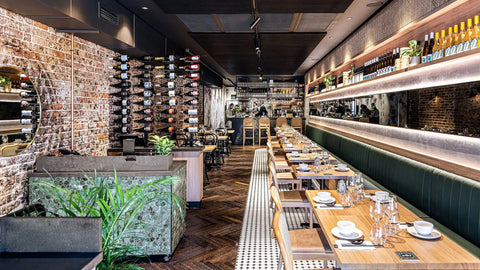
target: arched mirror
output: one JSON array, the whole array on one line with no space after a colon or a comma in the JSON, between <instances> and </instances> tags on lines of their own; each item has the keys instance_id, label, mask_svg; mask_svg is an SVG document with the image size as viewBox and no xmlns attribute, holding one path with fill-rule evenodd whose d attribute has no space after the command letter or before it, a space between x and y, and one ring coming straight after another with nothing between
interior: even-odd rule
<instances>
[{"instance_id":1,"label":"arched mirror","mask_svg":"<svg viewBox=\"0 0 480 270\"><path fill-rule=\"evenodd\" d=\"M6 157L18 155L24 151L32 142L37 132L40 120L41 110L38 93L31 79L18 68L7 66L1 66L0 71L0 157Z\"/></svg>"}]
</instances>

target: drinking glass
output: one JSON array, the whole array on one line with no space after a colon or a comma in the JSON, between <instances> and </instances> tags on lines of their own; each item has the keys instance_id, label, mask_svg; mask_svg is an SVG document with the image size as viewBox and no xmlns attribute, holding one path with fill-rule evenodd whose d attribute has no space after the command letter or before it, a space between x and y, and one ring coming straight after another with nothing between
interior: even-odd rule
<instances>
[{"instance_id":1,"label":"drinking glass","mask_svg":"<svg viewBox=\"0 0 480 270\"><path fill-rule=\"evenodd\" d=\"M376 200L372 200L370 204L370 215L374 220L377 223L384 217L385 213L384 208L384 204L381 203L383 202Z\"/></svg>"},{"instance_id":2,"label":"drinking glass","mask_svg":"<svg viewBox=\"0 0 480 270\"><path fill-rule=\"evenodd\" d=\"M355 174L354 178L355 180L355 184L357 196L357 201L362 201L365 197L364 183L361 172L360 174Z\"/></svg>"},{"instance_id":3,"label":"drinking glass","mask_svg":"<svg viewBox=\"0 0 480 270\"><path fill-rule=\"evenodd\" d=\"M315 157L314 161L315 173L318 173L320 171L321 167L321 161L319 157Z\"/></svg>"},{"instance_id":4,"label":"drinking glass","mask_svg":"<svg viewBox=\"0 0 480 270\"><path fill-rule=\"evenodd\" d=\"M398 208L398 204L396 196L391 196L384 205L384 210L387 217L388 217L387 222L388 233L392 235L397 233L398 229L399 221Z\"/></svg>"},{"instance_id":5,"label":"drinking glass","mask_svg":"<svg viewBox=\"0 0 480 270\"><path fill-rule=\"evenodd\" d=\"M352 203L356 201L357 201L357 192L355 182L355 177L353 176L354 177L349 177L347 180L347 187L350 194L351 195Z\"/></svg>"},{"instance_id":6,"label":"drinking glass","mask_svg":"<svg viewBox=\"0 0 480 270\"><path fill-rule=\"evenodd\" d=\"M381 245L383 246L387 240L388 235L387 230L387 229L384 223L380 222L375 222L372 226L372 228L370 234L370 239L374 245Z\"/></svg>"}]
</instances>

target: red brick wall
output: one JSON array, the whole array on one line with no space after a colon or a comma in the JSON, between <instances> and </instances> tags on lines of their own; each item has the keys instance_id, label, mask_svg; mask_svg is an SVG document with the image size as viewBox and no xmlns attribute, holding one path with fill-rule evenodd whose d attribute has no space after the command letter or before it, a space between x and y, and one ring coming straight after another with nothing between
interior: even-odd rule
<instances>
[{"instance_id":1,"label":"red brick wall","mask_svg":"<svg viewBox=\"0 0 480 270\"><path fill-rule=\"evenodd\" d=\"M8 212L26 201L26 185L27 173L32 171L37 156L52 153L61 148L70 148L70 38L69 34L55 33L54 29L4 9L0 9L0 63L19 67L31 78L39 91L42 107L42 118L38 134L29 148L23 154L10 158L0 158L0 215ZM108 68L112 63L107 59L115 53L105 48L75 37L74 63L75 110L75 147L83 154L99 153L105 156L108 145L109 115L109 84L108 75L112 74Z\"/></svg>"},{"instance_id":2,"label":"red brick wall","mask_svg":"<svg viewBox=\"0 0 480 270\"><path fill-rule=\"evenodd\" d=\"M409 98L409 110L408 123L410 128L424 128L426 125L430 127L436 127L445 132L451 130L455 130L461 133L466 127L470 133L476 133L480 135L480 82L475 82L437 88L431 88L408 92ZM476 97L470 97L471 91L479 93Z\"/></svg>"}]
</instances>

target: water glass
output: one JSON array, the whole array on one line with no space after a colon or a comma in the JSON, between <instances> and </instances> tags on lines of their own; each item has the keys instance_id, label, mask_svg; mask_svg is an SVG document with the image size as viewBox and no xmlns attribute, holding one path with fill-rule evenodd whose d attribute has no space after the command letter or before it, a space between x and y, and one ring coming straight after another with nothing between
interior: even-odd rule
<instances>
[{"instance_id":1,"label":"water glass","mask_svg":"<svg viewBox=\"0 0 480 270\"><path fill-rule=\"evenodd\" d=\"M370 204L370 215L374 220L377 223L385 216L384 205L381 201L376 200L372 200Z\"/></svg>"},{"instance_id":2,"label":"water glass","mask_svg":"<svg viewBox=\"0 0 480 270\"><path fill-rule=\"evenodd\" d=\"M391 196L384 205L384 209L385 213L388 218L387 221L388 233L392 235L398 233L399 217L398 208L398 204L396 196Z\"/></svg>"},{"instance_id":3,"label":"water glass","mask_svg":"<svg viewBox=\"0 0 480 270\"><path fill-rule=\"evenodd\" d=\"M355 174L354 178L356 189L357 195L356 200L358 201L362 201L365 197L364 183L361 172L360 174Z\"/></svg>"},{"instance_id":4,"label":"water glass","mask_svg":"<svg viewBox=\"0 0 480 270\"><path fill-rule=\"evenodd\" d=\"M387 230L387 229L384 223L379 222L375 222L372 226L372 228L370 234L370 239L373 244L377 245L381 245L383 246L387 240L388 235Z\"/></svg>"},{"instance_id":5,"label":"water glass","mask_svg":"<svg viewBox=\"0 0 480 270\"><path fill-rule=\"evenodd\" d=\"M318 173L320 171L321 167L321 161L319 157L315 157L314 161L315 173Z\"/></svg>"}]
</instances>

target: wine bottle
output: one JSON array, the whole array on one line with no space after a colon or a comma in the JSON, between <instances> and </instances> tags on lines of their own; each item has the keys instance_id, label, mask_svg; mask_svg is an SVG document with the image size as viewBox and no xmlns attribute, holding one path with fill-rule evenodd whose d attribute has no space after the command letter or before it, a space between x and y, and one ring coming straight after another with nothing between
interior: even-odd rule
<instances>
[{"instance_id":1,"label":"wine bottle","mask_svg":"<svg viewBox=\"0 0 480 270\"><path fill-rule=\"evenodd\" d=\"M465 22L461 22L460 25L459 40L459 44L457 46L456 53L460 53L464 51L465 40L466 38Z\"/></svg>"},{"instance_id":2,"label":"wine bottle","mask_svg":"<svg viewBox=\"0 0 480 270\"><path fill-rule=\"evenodd\" d=\"M22 110L21 112L21 116L24 117L36 117L37 115L37 114L36 110Z\"/></svg>"},{"instance_id":3,"label":"wine bottle","mask_svg":"<svg viewBox=\"0 0 480 270\"><path fill-rule=\"evenodd\" d=\"M21 124L24 125L30 125L35 124L37 123L37 119L35 118L24 118L22 119L21 120Z\"/></svg>"},{"instance_id":4,"label":"wine bottle","mask_svg":"<svg viewBox=\"0 0 480 270\"><path fill-rule=\"evenodd\" d=\"M129 59L128 55L120 55L115 57L109 58L109 60L113 60L119 62L123 62L121 63L129 61Z\"/></svg>"},{"instance_id":5,"label":"wine bottle","mask_svg":"<svg viewBox=\"0 0 480 270\"><path fill-rule=\"evenodd\" d=\"M186 73L188 74L180 75L177 77L186 78L190 78L196 80L198 80L200 75L198 74L200 73Z\"/></svg>"},{"instance_id":6,"label":"wine bottle","mask_svg":"<svg viewBox=\"0 0 480 270\"><path fill-rule=\"evenodd\" d=\"M473 34L470 46L471 49L479 48L478 41L480 37L480 18L477 14L477 16L474 16L474 21Z\"/></svg>"},{"instance_id":7,"label":"wine bottle","mask_svg":"<svg viewBox=\"0 0 480 270\"><path fill-rule=\"evenodd\" d=\"M36 93L28 92L21 92L19 93L20 97L25 98L37 98L37 94Z\"/></svg>"},{"instance_id":8,"label":"wine bottle","mask_svg":"<svg viewBox=\"0 0 480 270\"><path fill-rule=\"evenodd\" d=\"M129 70L130 66L131 65L124 63L126 64L121 64L110 67L108 68L116 70L125 71Z\"/></svg>"},{"instance_id":9,"label":"wine bottle","mask_svg":"<svg viewBox=\"0 0 480 270\"><path fill-rule=\"evenodd\" d=\"M166 58L162 57L145 56L144 57L138 58L135 59L140 62L147 63L155 61L162 61Z\"/></svg>"},{"instance_id":10,"label":"wine bottle","mask_svg":"<svg viewBox=\"0 0 480 270\"><path fill-rule=\"evenodd\" d=\"M189 64L191 65L181 66L178 68L181 69L188 71L198 71L200 69L200 65L198 64Z\"/></svg>"},{"instance_id":11,"label":"wine bottle","mask_svg":"<svg viewBox=\"0 0 480 270\"><path fill-rule=\"evenodd\" d=\"M162 74L155 75L155 78L159 78L174 79L177 77L175 73L173 72L168 72L170 73Z\"/></svg>"},{"instance_id":12,"label":"wine bottle","mask_svg":"<svg viewBox=\"0 0 480 270\"><path fill-rule=\"evenodd\" d=\"M464 51L467 51L471 49L471 41L473 38L473 27L472 20L470 17L467 21L467 27L465 39L464 46Z\"/></svg>"},{"instance_id":13,"label":"wine bottle","mask_svg":"<svg viewBox=\"0 0 480 270\"><path fill-rule=\"evenodd\" d=\"M453 41L452 39L453 35L453 31L452 27L449 27L448 30L448 35L445 40L444 49L444 55L446 56L450 56L451 54L452 47Z\"/></svg>"},{"instance_id":14,"label":"wine bottle","mask_svg":"<svg viewBox=\"0 0 480 270\"><path fill-rule=\"evenodd\" d=\"M149 132L153 131L153 128L150 126L147 126L143 127L134 129L134 131L139 132Z\"/></svg>"},{"instance_id":15,"label":"wine bottle","mask_svg":"<svg viewBox=\"0 0 480 270\"><path fill-rule=\"evenodd\" d=\"M118 106L129 106L131 102L129 101L131 100L123 99L122 100L114 102L113 101L113 105Z\"/></svg>"},{"instance_id":16,"label":"wine bottle","mask_svg":"<svg viewBox=\"0 0 480 270\"><path fill-rule=\"evenodd\" d=\"M189 119L184 119L183 122L191 124L197 124L198 122L198 118L187 118Z\"/></svg>"},{"instance_id":17,"label":"wine bottle","mask_svg":"<svg viewBox=\"0 0 480 270\"><path fill-rule=\"evenodd\" d=\"M157 102L157 105L161 105L176 106L177 104L177 100L175 99L169 99L171 100Z\"/></svg>"},{"instance_id":18,"label":"wine bottle","mask_svg":"<svg viewBox=\"0 0 480 270\"><path fill-rule=\"evenodd\" d=\"M130 114L131 110L126 108L121 108L123 109L117 110L116 109L115 113L121 113L122 115L126 115Z\"/></svg>"},{"instance_id":19,"label":"wine bottle","mask_svg":"<svg viewBox=\"0 0 480 270\"><path fill-rule=\"evenodd\" d=\"M34 102L30 102L25 100L22 100L20 105L22 106L20 107L31 107L38 106L38 103Z\"/></svg>"},{"instance_id":20,"label":"wine bottle","mask_svg":"<svg viewBox=\"0 0 480 270\"><path fill-rule=\"evenodd\" d=\"M434 45L432 51L432 61L436 60L438 56L438 52L437 52L440 46L440 36L439 32L436 32L435 35L435 40Z\"/></svg>"},{"instance_id":21,"label":"wine bottle","mask_svg":"<svg viewBox=\"0 0 480 270\"><path fill-rule=\"evenodd\" d=\"M429 45L427 58L427 62L433 61L432 60L433 48L435 43L434 36L434 32L431 32L430 35Z\"/></svg>"},{"instance_id":22,"label":"wine bottle","mask_svg":"<svg viewBox=\"0 0 480 270\"><path fill-rule=\"evenodd\" d=\"M32 134L36 131L36 127L34 128L22 128L21 131L22 134Z\"/></svg>"},{"instance_id":23,"label":"wine bottle","mask_svg":"<svg viewBox=\"0 0 480 270\"><path fill-rule=\"evenodd\" d=\"M158 94L156 94L162 96L167 97L175 97L176 93L175 90L168 90L170 91L165 91Z\"/></svg>"},{"instance_id":24,"label":"wine bottle","mask_svg":"<svg viewBox=\"0 0 480 270\"><path fill-rule=\"evenodd\" d=\"M189 128L185 128L184 131L190 133L194 133L198 132L198 127L187 127Z\"/></svg>"},{"instance_id":25,"label":"wine bottle","mask_svg":"<svg viewBox=\"0 0 480 270\"><path fill-rule=\"evenodd\" d=\"M153 91L145 90L144 91L133 93L131 95L143 97L152 97L154 95Z\"/></svg>"},{"instance_id":26,"label":"wine bottle","mask_svg":"<svg viewBox=\"0 0 480 270\"><path fill-rule=\"evenodd\" d=\"M140 71L148 72L153 70L157 67L156 66L149 64L144 64L140 66L136 66L135 69L139 71Z\"/></svg>"},{"instance_id":27,"label":"wine bottle","mask_svg":"<svg viewBox=\"0 0 480 270\"><path fill-rule=\"evenodd\" d=\"M428 59L428 50L429 46L428 39L429 41L428 37L428 33L426 36L425 34L425 39L423 48L422 53L421 61L422 63L426 63Z\"/></svg>"},{"instance_id":28,"label":"wine bottle","mask_svg":"<svg viewBox=\"0 0 480 270\"><path fill-rule=\"evenodd\" d=\"M132 83L131 85L131 82L127 81L122 81L122 82L114 84L112 84L109 86L116 88L127 88L131 87Z\"/></svg>"},{"instance_id":29,"label":"wine bottle","mask_svg":"<svg viewBox=\"0 0 480 270\"><path fill-rule=\"evenodd\" d=\"M134 111L135 114L147 115L151 115L153 112L153 110L151 109L143 109L145 110Z\"/></svg>"},{"instance_id":30,"label":"wine bottle","mask_svg":"<svg viewBox=\"0 0 480 270\"><path fill-rule=\"evenodd\" d=\"M172 117L168 117L170 118L165 118L160 120L160 122L169 123L175 123L176 121L176 119Z\"/></svg>"},{"instance_id":31,"label":"wine bottle","mask_svg":"<svg viewBox=\"0 0 480 270\"><path fill-rule=\"evenodd\" d=\"M116 123L127 124L131 123L131 119L128 117L123 117L116 119L112 122Z\"/></svg>"},{"instance_id":32,"label":"wine bottle","mask_svg":"<svg viewBox=\"0 0 480 270\"><path fill-rule=\"evenodd\" d=\"M134 102L134 104L144 106L151 106L153 103L153 101L148 99L145 99L145 100Z\"/></svg>"},{"instance_id":33,"label":"wine bottle","mask_svg":"<svg viewBox=\"0 0 480 270\"><path fill-rule=\"evenodd\" d=\"M196 88L200 85L199 84L198 82L191 82L186 84L182 87L189 88Z\"/></svg>"},{"instance_id":34,"label":"wine bottle","mask_svg":"<svg viewBox=\"0 0 480 270\"><path fill-rule=\"evenodd\" d=\"M161 84L155 84L155 87L170 88L175 88L175 82L171 81L170 82L166 82Z\"/></svg>"},{"instance_id":35,"label":"wine bottle","mask_svg":"<svg viewBox=\"0 0 480 270\"><path fill-rule=\"evenodd\" d=\"M199 93L197 90L193 90L195 91L192 91L180 94L180 96L189 97L196 97L200 94Z\"/></svg>"},{"instance_id":36,"label":"wine bottle","mask_svg":"<svg viewBox=\"0 0 480 270\"><path fill-rule=\"evenodd\" d=\"M452 38L453 47L451 51L452 51L452 54L456 54L458 51L458 47L460 42L460 38L458 30L458 25L454 25L454 32Z\"/></svg>"},{"instance_id":37,"label":"wine bottle","mask_svg":"<svg viewBox=\"0 0 480 270\"><path fill-rule=\"evenodd\" d=\"M152 79L153 77L154 76L150 73L139 73L141 74L133 75L132 77L140 79Z\"/></svg>"},{"instance_id":38,"label":"wine bottle","mask_svg":"<svg viewBox=\"0 0 480 270\"><path fill-rule=\"evenodd\" d=\"M177 110L175 109L168 109L160 111L160 113L165 114L176 114L177 112Z\"/></svg>"},{"instance_id":39,"label":"wine bottle","mask_svg":"<svg viewBox=\"0 0 480 270\"><path fill-rule=\"evenodd\" d=\"M120 128L114 129L114 132L126 133L130 133L131 132L131 128L127 126L123 126Z\"/></svg>"},{"instance_id":40,"label":"wine bottle","mask_svg":"<svg viewBox=\"0 0 480 270\"><path fill-rule=\"evenodd\" d=\"M164 132L173 133L175 131L175 127L171 126L170 127L166 127L161 129L158 130Z\"/></svg>"},{"instance_id":41,"label":"wine bottle","mask_svg":"<svg viewBox=\"0 0 480 270\"><path fill-rule=\"evenodd\" d=\"M200 56L198 55L190 55L192 56L188 56L178 59L186 62L199 62L200 60Z\"/></svg>"},{"instance_id":42,"label":"wine bottle","mask_svg":"<svg viewBox=\"0 0 480 270\"><path fill-rule=\"evenodd\" d=\"M133 120L137 123L149 123L153 122L154 118L153 120L153 117L147 117L137 120Z\"/></svg>"},{"instance_id":43,"label":"wine bottle","mask_svg":"<svg viewBox=\"0 0 480 270\"><path fill-rule=\"evenodd\" d=\"M125 98L129 96L131 94L127 91L118 91L120 92L110 93L109 94L109 95L117 97L120 97Z\"/></svg>"},{"instance_id":44,"label":"wine bottle","mask_svg":"<svg viewBox=\"0 0 480 270\"><path fill-rule=\"evenodd\" d=\"M150 81L144 81L146 82L142 82L138 84L134 85L134 87L138 87L148 89L152 89L153 87L153 83Z\"/></svg>"},{"instance_id":45,"label":"wine bottle","mask_svg":"<svg viewBox=\"0 0 480 270\"><path fill-rule=\"evenodd\" d=\"M186 110L181 113L191 115L196 115L198 114L198 110L196 109L188 109L190 110Z\"/></svg>"},{"instance_id":46,"label":"wine bottle","mask_svg":"<svg viewBox=\"0 0 480 270\"><path fill-rule=\"evenodd\" d=\"M189 105L198 105L198 101L197 99L194 99L187 101L182 104Z\"/></svg>"},{"instance_id":47,"label":"wine bottle","mask_svg":"<svg viewBox=\"0 0 480 270\"><path fill-rule=\"evenodd\" d=\"M126 80L130 79L130 74L125 72L124 72L117 74L108 76L111 78L112 78L124 80Z\"/></svg>"}]
</instances>

